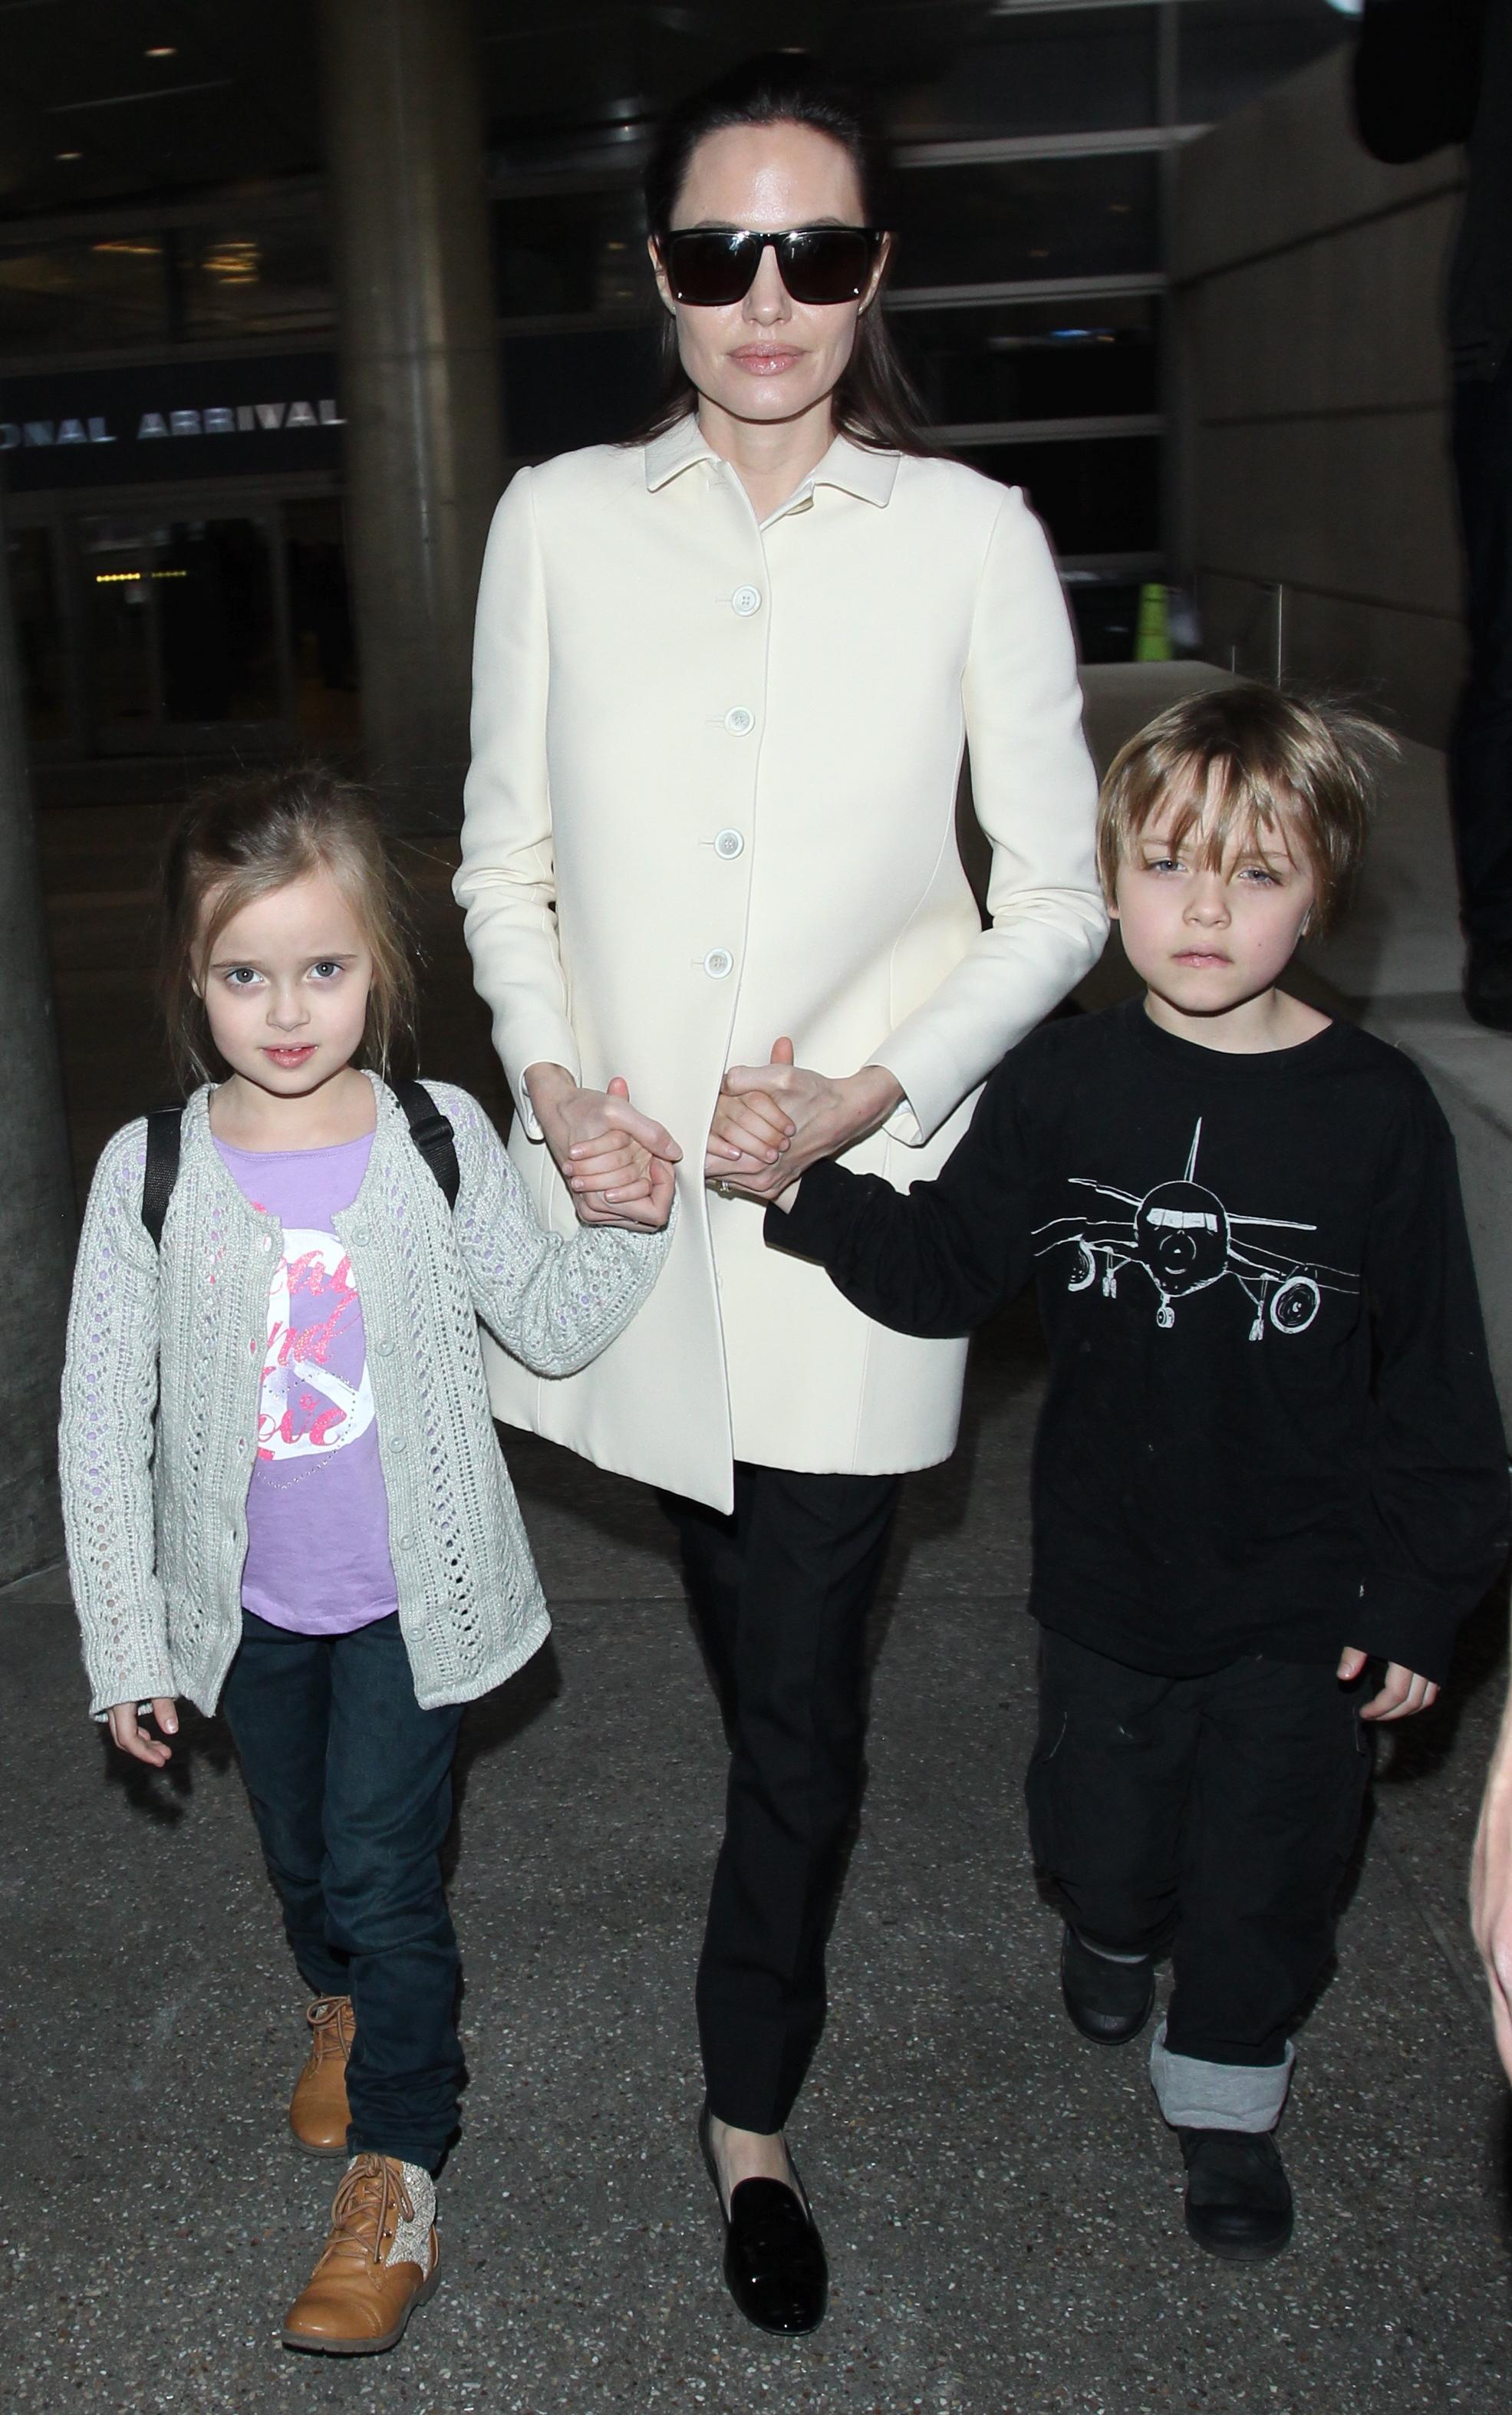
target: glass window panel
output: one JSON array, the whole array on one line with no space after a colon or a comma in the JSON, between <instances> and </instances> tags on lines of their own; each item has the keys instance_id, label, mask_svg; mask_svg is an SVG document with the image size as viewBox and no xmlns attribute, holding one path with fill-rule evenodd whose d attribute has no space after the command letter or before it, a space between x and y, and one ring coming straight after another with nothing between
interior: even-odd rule
<instances>
[{"instance_id":1,"label":"glass window panel","mask_svg":"<svg viewBox=\"0 0 1512 2415\"><path fill-rule=\"evenodd\" d=\"M67 735L66 660L52 530L41 527L11 530L7 542L12 602L27 735L34 743L53 741Z\"/></svg>"},{"instance_id":2,"label":"glass window panel","mask_svg":"<svg viewBox=\"0 0 1512 2415\"><path fill-rule=\"evenodd\" d=\"M172 723L271 720L278 715L279 695L271 556L265 528L255 519L232 518L179 521L157 532L151 574L157 614L165 719Z\"/></svg>"},{"instance_id":3,"label":"glass window panel","mask_svg":"<svg viewBox=\"0 0 1512 2415\"><path fill-rule=\"evenodd\" d=\"M551 316L653 306L656 297L645 248L644 217L638 193L626 188L608 191L505 197L493 203L496 292L500 313L506 317Z\"/></svg>"},{"instance_id":4,"label":"glass window panel","mask_svg":"<svg viewBox=\"0 0 1512 2415\"><path fill-rule=\"evenodd\" d=\"M1159 407L1154 301L1150 297L1121 297L1106 300L893 312L889 322L895 343L936 425L1152 412Z\"/></svg>"},{"instance_id":5,"label":"glass window panel","mask_svg":"<svg viewBox=\"0 0 1512 2415\"><path fill-rule=\"evenodd\" d=\"M893 279L904 289L1008 281L1034 278L1135 273L1158 267L1157 162L1153 155L1136 154L1008 162L994 166L913 168L900 181L900 244Z\"/></svg>"},{"instance_id":6,"label":"glass window panel","mask_svg":"<svg viewBox=\"0 0 1512 2415\"><path fill-rule=\"evenodd\" d=\"M149 731L156 721L150 548L136 523L96 520L82 524L81 544L86 589L93 684L92 715L106 734L129 736Z\"/></svg>"},{"instance_id":7,"label":"glass window panel","mask_svg":"<svg viewBox=\"0 0 1512 2415\"><path fill-rule=\"evenodd\" d=\"M516 458L535 458L588 444L618 442L651 413L661 386L662 338L659 327L648 326L506 336L502 347L505 390L505 428L510 453Z\"/></svg>"},{"instance_id":8,"label":"glass window panel","mask_svg":"<svg viewBox=\"0 0 1512 2415\"><path fill-rule=\"evenodd\" d=\"M1355 35L1358 26L1325 0L1184 0L1177 11L1179 114L1185 123L1217 120L1245 106L1267 87Z\"/></svg>"},{"instance_id":9,"label":"glass window panel","mask_svg":"<svg viewBox=\"0 0 1512 2415\"><path fill-rule=\"evenodd\" d=\"M171 262L177 335L189 338L224 335L279 335L330 325L334 315L330 259L325 231L316 220L293 219L268 222L236 221L224 226L174 230Z\"/></svg>"},{"instance_id":10,"label":"glass window panel","mask_svg":"<svg viewBox=\"0 0 1512 2415\"><path fill-rule=\"evenodd\" d=\"M1080 658L1085 663L1131 660L1137 623L1140 587L1138 581L1111 578L1070 582L1066 592L1076 626Z\"/></svg>"},{"instance_id":11,"label":"glass window panel","mask_svg":"<svg viewBox=\"0 0 1512 2415\"><path fill-rule=\"evenodd\" d=\"M359 691L341 499L336 497L285 499L282 513L296 717L301 742L319 756L347 756L361 749Z\"/></svg>"},{"instance_id":12,"label":"glass window panel","mask_svg":"<svg viewBox=\"0 0 1512 2415\"><path fill-rule=\"evenodd\" d=\"M960 457L985 474L1023 488L1061 556L1153 552L1160 545L1160 442L1156 438L1109 438L969 448Z\"/></svg>"},{"instance_id":13,"label":"glass window panel","mask_svg":"<svg viewBox=\"0 0 1512 2415\"><path fill-rule=\"evenodd\" d=\"M8 247L0 251L0 345L16 353L82 350L165 340L169 331L164 238L159 232L146 232L69 243Z\"/></svg>"},{"instance_id":14,"label":"glass window panel","mask_svg":"<svg viewBox=\"0 0 1512 2415\"><path fill-rule=\"evenodd\" d=\"M891 113L890 128L898 142L1022 135L1148 126L1157 122L1156 45L1157 9L1150 7L1025 16L1021 22L998 20L988 38L964 47L944 77L909 93Z\"/></svg>"}]
</instances>

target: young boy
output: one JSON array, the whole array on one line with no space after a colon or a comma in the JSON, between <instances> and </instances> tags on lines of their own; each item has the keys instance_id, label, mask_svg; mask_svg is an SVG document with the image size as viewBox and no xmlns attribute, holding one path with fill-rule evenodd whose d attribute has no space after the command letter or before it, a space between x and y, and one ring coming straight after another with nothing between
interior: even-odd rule
<instances>
[{"instance_id":1,"label":"young boy","mask_svg":"<svg viewBox=\"0 0 1512 2415\"><path fill-rule=\"evenodd\" d=\"M1103 786L1099 837L1101 876L1145 997L1107 1012L1049 1023L999 1066L940 1178L901 1195L884 1180L821 1162L766 1214L768 1243L822 1264L847 1298L879 1322L922 1336L960 1333L1036 1277L1052 1364L1034 1459L1032 1612L1042 1627L1040 1730L1026 1785L1034 1856L1067 1918L1061 1977L1070 2018L1088 2039L1114 2046L1137 2034L1153 2006L1155 1958L1171 1949L1175 1986L1149 2060L1159 2108L1182 2142L1188 2230L1212 2253L1248 2260L1280 2251L1292 2233L1292 2194L1273 2138L1295 2060L1290 2033L1329 1960L1337 1894L1357 1827L1370 1757L1364 1727L1426 1708L1447 1672L1454 1630L1495 1576L1508 1541L1505 1460L1447 1128L1424 1078L1397 1050L1276 987L1300 938L1332 913L1361 853L1368 789L1352 728L1257 685L1202 694L1167 711L1123 749ZM1360 1682L1369 1658L1388 1664L1375 1691Z\"/></svg>"}]
</instances>

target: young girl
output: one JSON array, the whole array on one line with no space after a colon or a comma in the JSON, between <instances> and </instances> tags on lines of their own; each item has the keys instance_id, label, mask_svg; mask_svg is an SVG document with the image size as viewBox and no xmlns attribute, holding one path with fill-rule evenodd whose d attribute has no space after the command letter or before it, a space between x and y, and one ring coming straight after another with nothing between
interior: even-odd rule
<instances>
[{"instance_id":1,"label":"young girl","mask_svg":"<svg viewBox=\"0 0 1512 2415\"><path fill-rule=\"evenodd\" d=\"M295 2141L310 2153L349 2156L325 2248L282 2332L289 2347L355 2355L391 2348L439 2276L433 2178L455 2132L462 2062L454 2018L459 1963L440 1868L461 1705L508 1679L541 1645L549 1620L490 1418L476 1320L538 1373L571 1373L614 1340L649 1294L664 1258L673 1178L658 1160L613 1205L645 1231L578 1228L566 1239L541 1230L489 1122L470 1095L442 1084L388 1087L382 1075L411 1016L412 979L381 835L361 793L317 772L242 777L188 807L167 855L165 999L179 1069L199 1083L180 1116L134 1120L106 1146L89 1197L75 1278L63 1392L61 1462L69 1563L95 1713L122 1750L155 1767L168 1761L177 1694L228 1718L308 2007L313 2047L289 2108Z\"/></svg>"}]
</instances>

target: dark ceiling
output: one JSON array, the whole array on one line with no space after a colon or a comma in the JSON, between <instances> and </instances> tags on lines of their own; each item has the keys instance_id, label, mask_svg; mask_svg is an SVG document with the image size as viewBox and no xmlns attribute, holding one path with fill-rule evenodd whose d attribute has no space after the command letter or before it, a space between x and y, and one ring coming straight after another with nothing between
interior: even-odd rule
<instances>
[{"instance_id":1,"label":"dark ceiling","mask_svg":"<svg viewBox=\"0 0 1512 2415\"><path fill-rule=\"evenodd\" d=\"M0 217L55 216L115 202L254 183L318 170L322 160L313 1L307 0L0 0ZM941 73L961 43L990 13L984 0L477 0L478 36L492 141L507 154L537 155L541 142L599 126L634 124L752 50L794 44L824 52L845 73L885 96Z\"/></svg>"}]
</instances>

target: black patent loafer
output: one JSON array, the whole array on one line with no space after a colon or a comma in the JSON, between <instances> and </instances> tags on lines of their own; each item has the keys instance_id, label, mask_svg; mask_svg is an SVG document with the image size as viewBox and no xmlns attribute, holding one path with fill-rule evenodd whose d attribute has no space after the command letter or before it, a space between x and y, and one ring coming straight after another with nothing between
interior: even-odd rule
<instances>
[{"instance_id":1,"label":"black patent loafer","mask_svg":"<svg viewBox=\"0 0 1512 2415\"><path fill-rule=\"evenodd\" d=\"M827 2311L829 2274L824 2249L799 2174L789 2156L794 2186L767 2179L750 2179L736 2185L726 2212L710 2138L710 2118L707 2106L699 2117L698 2142L720 2205L726 2234L724 2275L734 2302L749 2322L768 2333L795 2336L815 2331Z\"/></svg>"},{"instance_id":2,"label":"black patent loafer","mask_svg":"<svg viewBox=\"0 0 1512 2415\"><path fill-rule=\"evenodd\" d=\"M1294 2212L1292 2191L1273 2134L1181 2127L1177 2133L1187 2168L1186 2227L1195 2242L1211 2254L1235 2261L1259 2261L1284 2251L1292 2238Z\"/></svg>"},{"instance_id":3,"label":"black patent loafer","mask_svg":"<svg viewBox=\"0 0 1512 2415\"><path fill-rule=\"evenodd\" d=\"M1154 1957L1143 1957L1136 1962L1115 1961L1091 1951L1069 1926L1065 1931L1061 1960L1062 1996L1070 2018L1084 2036L1103 2046L1122 2045L1135 2037L1147 2022L1154 2004L1156 1988Z\"/></svg>"}]
</instances>

